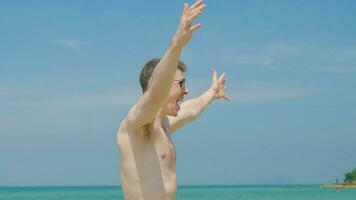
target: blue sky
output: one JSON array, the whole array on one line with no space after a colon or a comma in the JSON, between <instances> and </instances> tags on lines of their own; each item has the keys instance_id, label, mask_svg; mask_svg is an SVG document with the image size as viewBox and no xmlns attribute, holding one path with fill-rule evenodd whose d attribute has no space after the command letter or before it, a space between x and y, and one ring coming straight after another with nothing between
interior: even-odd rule
<instances>
[{"instance_id":1,"label":"blue sky","mask_svg":"<svg viewBox=\"0 0 356 200\"><path fill-rule=\"evenodd\" d=\"M228 92L232 100L229 104L222 101L214 102L197 121L178 131L174 136L177 153L177 168L178 184L315 184L342 180L344 173L356 167L356 93L356 24L355 15L356 3L352 1L220 1L206 0L207 8L198 20L202 25L182 54L182 59L189 66L186 76L191 98L200 94L210 85L211 67L227 74ZM163 55L176 28L184 1L1 1L0 11L0 185L119 185L119 160L115 137L120 122L141 94L138 79L140 69L147 60Z\"/></svg>"}]
</instances>

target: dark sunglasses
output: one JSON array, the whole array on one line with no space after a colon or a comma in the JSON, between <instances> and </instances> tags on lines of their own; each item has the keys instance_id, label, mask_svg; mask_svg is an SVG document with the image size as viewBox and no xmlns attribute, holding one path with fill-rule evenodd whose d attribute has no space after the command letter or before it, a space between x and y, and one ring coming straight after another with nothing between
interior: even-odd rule
<instances>
[{"instance_id":1,"label":"dark sunglasses","mask_svg":"<svg viewBox=\"0 0 356 200\"><path fill-rule=\"evenodd\" d=\"M185 79L181 79L183 80L175 80L173 81L177 81L180 87L180 88L184 89L182 88L185 88Z\"/></svg>"}]
</instances>

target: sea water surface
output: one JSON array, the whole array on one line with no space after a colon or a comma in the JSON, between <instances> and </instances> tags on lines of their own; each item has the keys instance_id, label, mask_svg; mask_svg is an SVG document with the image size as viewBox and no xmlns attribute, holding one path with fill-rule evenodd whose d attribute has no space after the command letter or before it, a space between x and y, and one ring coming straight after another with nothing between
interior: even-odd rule
<instances>
[{"instance_id":1,"label":"sea water surface","mask_svg":"<svg viewBox=\"0 0 356 200\"><path fill-rule=\"evenodd\" d=\"M179 200L233 200L356 200L356 189L344 189L339 191L334 189L322 189L316 185L314 186L179 186L176 199ZM124 198L120 186L84 186L82 187L0 187L0 200L123 200Z\"/></svg>"}]
</instances>

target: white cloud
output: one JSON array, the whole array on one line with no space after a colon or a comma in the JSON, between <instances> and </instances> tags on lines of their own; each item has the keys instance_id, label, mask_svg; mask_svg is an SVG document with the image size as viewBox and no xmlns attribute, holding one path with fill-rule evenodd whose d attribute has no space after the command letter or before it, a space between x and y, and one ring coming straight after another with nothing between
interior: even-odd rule
<instances>
[{"instance_id":1,"label":"white cloud","mask_svg":"<svg viewBox=\"0 0 356 200\"><path fill-rule=\"evenodd\" d=\"M240 103L262 103L278 101L285 100L312 95L319 91L320 89L316 87L310 86L292 86L285 84L279 83L279 84L263 82L251 82L249 83L243 84L240 88L232 90L233 91L228 91L228 95L229 93L232 101Z\"/></svg>"},{"instance_id":2,"label":"white cloud","mask_svg":"<svg viewBox=\"0 0 356 200\"><path fill-rule=\"evenodd\" d=\"M301 51L301 47L300 45L286 44L278 43L274 43L276 44L270 44L263 47L266 51L272 54L280 55L283 54L293 54L300 53Z\"/></svg>"},{"instance_id":3,"label":"white cloud","mask_svg":"<svg viewBox=\"0 0 356 200\"><path fill-rule=\"evenodd\" d=\"M75 92L63 94L44 94L43 92L37 91L27 92L29 91L13 91L12 93L6 92L1 92L0 94L3 98L3 102L1 106L8 107L35 108L46 110L50 110L55 109L60 111L69 110L84 109L91 110L96 109L115 108L124 108L127 106L132 105L137 101L140 96L140 89L132 86L114 90L112 89L104 91L95 91L91 92L85 91L79 92Z\"/></svg>"},{"instance_id":4,"label":"white cloud","mask_svg":"<svg viewBox=\"0 0 356 200\"><path fill-rule=\"evenodd\" d=\"M78 40L70 39L53 39L55 40L50 41L54 44L62 46L68 48L76 50L79 50L81 45L82 45L82 41Z\"/></svg>"},{"instance_id":5,"label":"white cloud","mask_svg":"<svg viewBox=\"0 0 356 200\"><path fill-rule=\"evenodd\" d=\"M236 62L240 64L254 65L265 66L271 65L275 60L272 56L260 54L252 55L244 54L246 55L236 55Z\"/></svg>"},{"instance_id":6,"label":"white cloud","mask_svg":"<svg viewBox=\"0 0 356 200\"><path fill-rule=\"evenodd\" d=\"M240 46L236 47L232 47L232 49L225 49L227 52L221 54L221 60L230 62L232 63L248 65L254 65L264 67L273 65L278 62L283 58L284 59L295 56L301 53L302 46L298 45L288 44L277 43L275 44L267 44L256 46L252 48L245 48Z\"/></svg>"},{"instance_id":7,"label":"white cloud","mask_svg":"<svg viewBox=\"0 0 356 200\"><path fill-rule=\"evenodd\" d=\"M122 88L116 91L110 90L111 91L93 92L84 92L69 94L61 98L49 102L49 104L54 105L60 105L61 107L72 108L83 108L94 109L117 108L123 108L132 105L137 101L140 96L139 92L139 88L133 87L128 87L126 88Z\"/></svg>"},{"instance_id":8,"label":"white cloud","mask_svg":"<svg viewBox=\"0 0 356 200\"><path fill-rule=\"evenodd\" d=\"M0 96L1 98L10 97L10 96L13 97L17 97L21 96L30 95L31 93L31 92L23 90L19 91L18 91L11 89L0 89Z\"/></svg>"},{"instance_id":9,"label":"white cloud","mask_svg":"<svg viewBox=\"0 0 356 200\"><path fill-rule=\"evenodd\" d=\"M356 65L352 66L323 66L319 68L323 68L322 70L329 72L341 74L353 73L356 72Z\"/></svg>"},{"instance_id":10,"label":"white cloud","mask_svg":"<svg viewBox=\"0 0 356 200\"><path fill-rule=\"evenodd\" d=\"M322 90L320 87L312 86L298 85L292 84L288 82L278 81L274 82L266 81L254 81L246 82L241 84L235 81L227 84L228 88L227 90L227 94L230 98L232 102L241 103L265 103L278 101L282 101L314 95ZM211 81L211 77L207 77L205 78L196 78L188 79L187 84L188 89L189 87L189 94L186 99L194 98L200 95L210 87Z\"/></svg>"},{"instance_id":11,"label":"white cloud","mask_svg":"<svg viewBox=\"0 0 356 200\"><path fill-rule=\"evenodd\" d=\"M29 93L27 92L21 94L21 90L11 93L2 93L0 104L0 132L6 132L17 135L26 134L27 132L36 130L36 133L41 133L46 135L51 134L55 134L59 132L68 133L79 133L91 126L94 127L101 123L105 123L105 120L112 120L111 115L115 113L117 118L123 117L126 113L136 102L140 96L140 89L135 87L124 87L126 88L110 89L103 91L90 91L68 92L60 94L56 94L49 91L38 91L34 90Z\"/></svg>"},{"instance_id":12,"label":"white cloud","mask_svg":"<svg viewBox=\"0 0 356 200\"><path fill-rule=\"evenodd\" d=\"M260 44L252 46L241 44L238 46L231 46L223 49L219 57L219 62L231 65L246 66L261 67L275 70L314 71L337 73L344 74L356 72L356 48L345 46L334 48L309 44L278 43L271 43L269 44Z\"/></svg>"}]
</instances>

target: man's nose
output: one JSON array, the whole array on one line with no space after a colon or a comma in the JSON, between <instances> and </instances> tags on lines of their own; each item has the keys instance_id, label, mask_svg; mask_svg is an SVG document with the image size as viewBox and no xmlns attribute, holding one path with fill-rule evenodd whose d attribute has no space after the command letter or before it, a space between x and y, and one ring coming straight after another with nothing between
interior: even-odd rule
<instances>
[{"instance_id":1,"label":"man's nose","mask_svg":"<svg viewBox=\"0 0 356 200\"><path fill-rule=\"evenodd\" d=\"M185 87L184 89L184 93L185 95L188 94L189 91L188 88Z\"/></svg>"}]
</instances>

